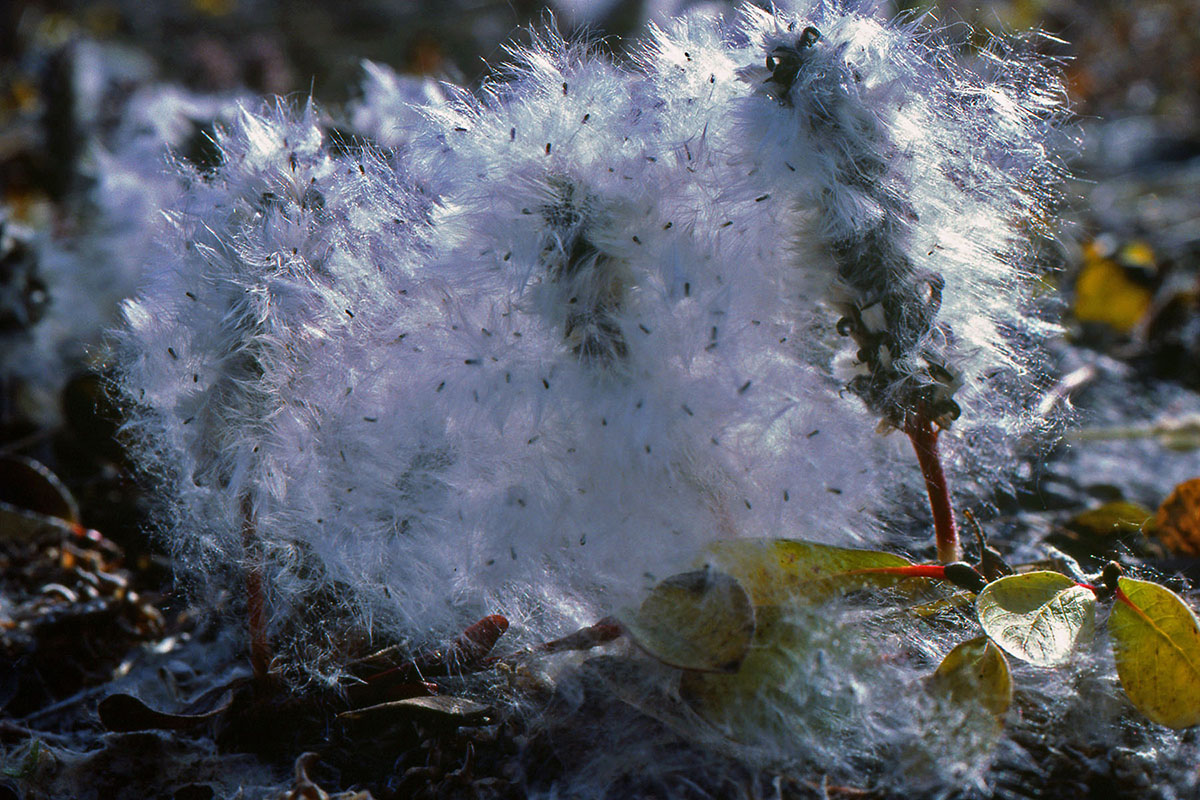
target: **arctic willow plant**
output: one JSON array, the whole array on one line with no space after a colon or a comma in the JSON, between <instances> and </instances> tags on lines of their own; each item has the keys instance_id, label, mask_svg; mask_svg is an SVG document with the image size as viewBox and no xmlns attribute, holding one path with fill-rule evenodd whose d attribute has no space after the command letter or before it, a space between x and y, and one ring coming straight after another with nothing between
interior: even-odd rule
<instances>
[{"instance_id":1,"label":"arctic willow plant","mask_svg":"<svg viewBox=\"0 0 1200 800\"><path fill-rule=\"evenodd\" d=\"M184 566L235 591L248 577L251 626L281 654L278 666L335 675L339 639L443 637L484 614L505 613L519 642L536 645L634 602L655 581L689 566L715 540L791 535L831 543L880 541L894 458L871 431L878 419L913 436L935 504L943 560L957 549L935 437L962 413L961 463L995 463L1040 422L1028 413L1039 377L1023 349L1047 332L1029 313L1030 246L1055 169L1044 148L1058 86L1038 66L998 57L991 77L956 67L947 47L909 27L881 23L856 4L815 3L770 13L748 7L731 20L696 14L652 35L633 67L616 67L594 52L546 33L478 91L419 92L423 104L394 128L360 104L354 115L390 146L348 148L328 138L314 110L245 112L216 137L223 159L211 172L194 172L141 297L126 306L123 386L173 512L163 525ZM870 693L847 670L831 714L850 714L894 745L913 724L885 707L915 674L899 666ZM381 105L408 91L376 68L370 86ZM813 692L793 681L789 708ZM842 354L839 332L857 345L852 358ZM815 741L830 727L828 718L810 727Z\"/></svg>"}]
</instances>

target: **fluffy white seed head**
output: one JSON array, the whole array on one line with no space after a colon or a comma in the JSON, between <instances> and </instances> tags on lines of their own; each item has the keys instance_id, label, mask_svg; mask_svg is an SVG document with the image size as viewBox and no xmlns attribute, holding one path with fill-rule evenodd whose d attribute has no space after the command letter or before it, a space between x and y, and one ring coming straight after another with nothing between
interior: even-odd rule
<instances>
[{"instance_id":1,"label":"fluffy white seed head","mask_svg":"<svg viewBox=\"0 0 1200 800\"><path fill-rule=\"evenodd\" d=\"M386 65L366 60L362 62L363 77L360 88L361 96L350 104L347 114L351 129L355 134L367 136L380 144L393 149L403 148L422 131L424 123L424 109L442 105L446 100L444 88L431 78L423 78L398 74Z\"/></svg>"},{"instance_id":2,"label":"fluffy white seed head","mask_svg":"<svg viewBox=\"0 0 1200 800\"><path fill-rule=\"evenodd\" d=\"M316 593L382 636L442 635L486 612L501 611L520 624L513 635L541 639L633 603L652 580L686 567L712 538L783 535L829 540L878 538L873 472L848 443L870 441L863 417L839 404L834 385L798 358L805 333L779 302L780 281L726 263L727 253L754 249L744 231L706 230L692 203L697 191L687 142L661 137L670 124L634 81L592 55L549 37L482 100L427 108L430 126L398 157L333 154L314 111L244 113L217 134L222 163L208 174L184 170L190 185L140 298L126 306L125 390L147 413L139 422L175 497L170 537L183 560L219 577L264 564L281 628L300 640L321 634L286 621ZM405 170L410 159L426 180L418 185Z\"/></svg>"},{"instance_id":3,"label":"fluffy white seed head","mask_svg":"<svg viewBox=\"0 0 1200 800\"><path fill-rule=\"evenodd\" d=\"M616 598L644 585L644 575L687 563L706 540L735 536L795 535L821 539L874 539L870 470L856 455L856 444L868 441L870 424L837 403L834 385L797 357L806 330L782 309L778 275L761 275L724 257L754 247L744 227L722 233L693 203L699 188L693 172L708 157L701 144L663 134L678 125L640 84L580 49L549 39L530 52L481 103L465 102L443 121L438 153L456 175L435 221L439 243L451 245L432 271L458 291L461 339L481 330L453 380L438 384L446 404L457 396L499 435L514 435L518 487L553 464L556 469L533 495L553 516L522 514L480 536L534 543L534 550L566 561ZM530 589L547 603L564 590L553 577ZM626 562L629 544L635 541L644 567L633 573Z\"/></svg>"},{"instance_id":4,"label":"fluffy white seed head","mask_svg":"<svg viewBox=\"0 0 1200 800\"><path fill-rule=\"evenodd\" d=\"M190 189L168 216L169 228L150 265L141 295L124 306L126 329L122 338L122 388L136 409L135 426L144 454L165 480L162 489L170 502L169 542L197 575L230 576L252 567L265 569L283 618L306 603L305 596L349 577L336 557L338 499L331 501L326 462L339 443L327 439L323 426L351 403L341 398L378 368L372 337L385 335L404 314L401 292L412 271L407 262L421 247L418 233L428 209L381 155L365 151L334 157L312 105L295 117L281 107L257 113L244 110L216 136L222 163L209 173L180 165ZM341 600L356 606L354 591Z\"/></svg>"},{"instance_id":5,"label":"fluffy white seed head","mask_svg":"<svg viewBox=\"0 0 1200 800\"><path fill-rule=\"evenodd\" d=\"M691 63L713 64L711 94L731 96L705 119L705 143L722 154L717 176L730 206L756 199L791 207L775 220L764 270L795 273L792 284L803 287L797 314L824 314L826 331L836 329L854 344L835 359L836 374L887 426L905 428L917 413L947 427L961 416L953 452L977 469L998 467L1011 451L1011 443L1049 427L1032 412L1043 377L1036 344L1052 332L1032 302L1037 246L1060 170L1047 148L1061 104L1061 85L1045 66L987 50L982 72L958 66L950 44L913 26L879 21L868 4L799 3L773 13L751 8L729 23L693 19L660 35L646 62L665 95L688 74ZM730 64L743 86L731 83Z\"/></svg>"},{"instance_id":6,"label":"fluffy white seed head","mask_svg":"<svg viewBox=\"0 0 1200 800\"><path fill-rule=\"evenodd\" d=\"M916 412L949 424L960 407L965 454L981 452L1034 426L1024 409L1037 378L1024 347L1047 333L1030 314L1026 230L1042 210L1041 173L1054 174L1041 148L1050 105L1024 67L989 80L953 67L948 50L908 28L884 25L855 6L811 4L780 13L746 9L731 23L698 13L655 35L630 71L546 33L475 96L457 90L382 114L402 91L380 71L355 117L392 151L337 153L313 110L244 112L217 136L223 162L209 173L193 172L147 286L126 308L125 391L143 410L138 426L173 494L170 541L200 575L225 579L255 568L267 577L281 662L327 676L337 671L341 639L443 640L486 613L506 614L513 646L536 644L634 604L654 581L696 564L709 541L745 537L791 537L845 544L884 542L891 487L914 469L871 432L878 418L900 428ZM971 715L942 708L920 685L949 643L909 620L891 628L857 608L840 606L795 614L795 625L813 646L795 650L784 678L755 695L774 726L763 741L740 741L735 757L757 767L798 767L928 785L978 781L990 758ZM946 718L966 732L949 743L918 732ZM587 769L627 768L626 751ZM386 116L412 113L410 121L388 134ZM857 361L858 378L837 372L837 361ZM859 351L846 359L837 321Z\"/></svg>"}]
</instances>

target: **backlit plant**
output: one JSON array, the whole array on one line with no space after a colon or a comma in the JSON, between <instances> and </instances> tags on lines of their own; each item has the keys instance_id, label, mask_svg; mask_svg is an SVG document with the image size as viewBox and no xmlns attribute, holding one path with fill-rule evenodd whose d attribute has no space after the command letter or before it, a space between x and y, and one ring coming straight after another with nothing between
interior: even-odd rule
<instances>
[{"instance_id":1,"label":"backlit plant","mask_svg":"<svg viewBox=\"0 0 1200 800\"><path fill-rule=\"evenodd\" d=\"M978 69L958 66L950 46L914 24L881 22L858 3L803 3L790 10L743 9L730 20L696 13L652 34L626 66L546 32L476 92L403 82L372 66L367 97L351 115L373 140L338 140L314 107L245 110L215 136L221 159L206 168L180 166L186 184L138 298L126 304L120 378L146 467L161 480L164 534L186 571L206 586L245 596L256 673L325 680L423 680L418 647L469 627L453 648L457 665L477 669L508 624L523 657L579 649L614 639L620 630L674 672L670 689L687 701L668 722L687 734L743 743L759 728L775 739L772 758L950 775L958 763L981 764L1013 694L1004 652L1038 665L1059 664L1090 631L1097 598L1115 599L1110 620L1118 672L1134 704L1165 725L1193 724L1191 705L1168 708L1148 687L1172 680L1194 699L1196 619L1166 588L1108 573L1097 587L1045 572L1001 577L997 561L963 565L947 471L981 482L1001 482L1019 444L1052 426L1034 412L1043 381L1036 346L1051 332L1035 306L1036 248L1061 171L1048 148L1060 110L1060 83L1044 64L998 49L981 53ZM884 541L890 493L911 473L875 427L911 438L933 510L937 564L840 545ZM910 691L922 667L876 661L885 642L941 659L931 678L955 712ZM970 594L933 594L918 613L875 602L916 582L956 585ZM950 713L970 755L949 755L913 731ZM634 603L650 589L638 612L575 631ZM944 654L946 634L985 631ZM629 664L594 659L589 667L611 677ZM866 607L846 595L863 587L882 590ZM384 656L355 660L373 643L392 644ZM937 440L953 425L949 460L944 464ZM851 640L858 621L873 641Z\"/></svg>"}]
</instances>

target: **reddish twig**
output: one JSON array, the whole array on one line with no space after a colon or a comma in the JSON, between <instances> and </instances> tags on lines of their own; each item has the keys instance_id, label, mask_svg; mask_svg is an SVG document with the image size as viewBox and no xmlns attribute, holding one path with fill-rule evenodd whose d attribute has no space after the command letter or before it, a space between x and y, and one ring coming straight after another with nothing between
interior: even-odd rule
<instances>
[{"instance_id":1,"label":"reddish twig","mask_svg":"<svg viewBox=\"0 0 1200 800\"><path fill-rule=\"evenodd\" d=\"M904 430L912 442L923 475L933 514L938 560L943 563L955 562L961 558L960 544L952 507L948 483L937 448L938 437L940 432L923 413L913 414Z\"/></svg>"},{"instance_id":2,"label":"reddish twig","mask_svg":"<svg viewBox=\"0 0 1200 800\"><path fill-rule=\"evenodd\" d=\"M606 617L595 624L581 629L564 637L543 643L536 648L539 652L548 653L555 653L563 651L578 651L587 650L611 641L619 637L624 631L615 618Z\"/></svg>"},{"instance_id":3,"label":"reddish twig","mask_svg":"<svg viewBox=\"0 0 1200 800\"><path fill-rule=\"evenodd\" d=\"M849 571L844 574L853 575L892 575L901 577L926 578L941 580L946 580L946 566L939 564L914 564L905 566L864 568Z\"/></svg>"}]
</instances>

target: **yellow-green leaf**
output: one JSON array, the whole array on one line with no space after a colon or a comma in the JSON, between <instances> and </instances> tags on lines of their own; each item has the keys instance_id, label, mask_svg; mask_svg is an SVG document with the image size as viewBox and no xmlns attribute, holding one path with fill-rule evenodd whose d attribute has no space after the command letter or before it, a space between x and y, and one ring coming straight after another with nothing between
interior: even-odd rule
<instances>
[{"instance_id":1,"label":"yellow-green leaf","mask_svg":"<svg viewBox=\"0 0 1200 800\"><path fill-rule=\"evenodd\" d=\"M1083 512L1072 518L1070 522L1071 527L1089 535L1099 537L1138 533L1154 516L1154 512L1136 503L1122 500L1110 502Z\"/></svg>"},{"instance_id":2,"label":"yellow-green leaf","mask_svg":"<svg viewBox=\"0 0 1200 800\"><path fill-rule=\"evenodd\" d=\"M699 715L734 740L745 741L761 737L768 740L788 735L789 719L803 713L796 699L804 694L791 689L796 681L804 682L806 671L800 667L806 662L812 632L807 626L792 618L779 607L767 606L757 608L757 626L749 652L736 674L685 673L680 680L680 695Z\"/></svg>"},{"instance_id":3,"label":"yellow-green leaf","mask_svg":"<svg viewBox=\"0 0 1200 800\"><path fill-rule=\"evenodd\" d=\"M1129 333L1135 328L1150 308L1153 296L1149 289L1130 279L1121 265L1096 253L1088 252L1085 263L1076 280L1074 312L1078 321L1104 323L1122 333Z\"/></svg>"},{"instance_id":4,"label":"yellow-green leaf","mask_svg":"<svg viewBox=\"0 0 1200 800\"><path fill-rule=\"evenodd\" d=\"M1118 676L1129 698L1140 711L1153 721L1172 728L1186 728L1200 723L1200 627L1193 612L1177 594L1155 583L1123 577L1118 582L1121 594L1114 604L1109 621Z\"/></svg>"},{"instance_id":5,"label":"yellow-green leaf","mask_svg":"<svg viewBox=\"0 0 1200 800\"><path fill-rule=\"evenodd\" d=\"M962 591L939 599L909 607L907 612L921 618L932 618L944 613L965 607L974 603L975 595L970 592Z\"/></svg>"},{"instance_id":6,"label":"yellow-green leaf","mask_svg":"<svg viewBox=\"0 0 1200 800\"><path fill-rule=\"evenodd\" d=\"M620 621L634 642L650 655L665 664L683 669L707 672L736 672L744 659L755 631L755 612L747 592L735 578L717 570L706 568L669 577L656 585L636 612L624 615Z\"/></svg>"},{"instance_id":7,"label":"yellow-green leaf","mask_svg":"<svg viewBox=\"0 0 1200 800\"><path fill-rule=\"evenodd\" d=\"M986 633L1009 654L1037 666L1054 666L1067 662L1077 644L1090 638L1094 630L1095 606L1095 593L1060 573L1047 570L1003 577L982 589L976 600L977 616Z\"/></svg>"},{"instance_id":8,"label":"yellow-green leaf","mask_svg":"<svg viewBox=\"0 0 1200 800\"><path fill-rule=\"evenodd\" d=\"M887 587L913 578L861 571L882 568L911 566L912 562L893 553L845 548L796 540L772 539L722 540L709 546L712 563L738 579L750 594L756 606L778 605L797 600L816 602L863 587Z\"/></svg>"},{"instance_id":9,"label":"yellow-green leaf","mask_svg":"<svg viewBox=\"0 0 1200 800\"><path fill-rule=\"evenodd\" d=\"M930 688L946 694L952 701L961 705L976 703L999 718L1004 716L1011 704L1013 693L1013 684L1008 663L1002 651L985 635L964 642L955 647L943 660L930 680Z\"/></svg>"}]
</instances>

